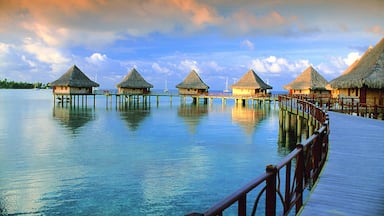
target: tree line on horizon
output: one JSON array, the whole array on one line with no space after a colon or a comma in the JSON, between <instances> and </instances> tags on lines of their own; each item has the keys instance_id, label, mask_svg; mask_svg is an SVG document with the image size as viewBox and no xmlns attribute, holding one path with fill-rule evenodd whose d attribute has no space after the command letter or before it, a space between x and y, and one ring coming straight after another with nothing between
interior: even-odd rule
<instances>
[{"instance_id":1,"label":"tree line on horizon","mask_svg":"<svg viewBox=\"0 0 384 216\"><path fill-rule=\"evenodd\" d=\"M44 84L40 82L33 83L23 82L10 81L5 78L6 79L0 80L0 89L32 89L36 88L40 89L47 88L47 84Z\"/></svg>"}]
</instances>

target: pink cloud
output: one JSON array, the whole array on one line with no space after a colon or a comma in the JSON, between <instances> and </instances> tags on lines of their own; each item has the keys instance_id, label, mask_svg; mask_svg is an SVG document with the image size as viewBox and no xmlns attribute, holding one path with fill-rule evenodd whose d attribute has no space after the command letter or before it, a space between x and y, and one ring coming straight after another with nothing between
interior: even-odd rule
<instances>
[{"instance_id":1,"label":"pink cloud","mask_svg":"<svg viewBox=\"0 0 384 216\"><path fill-rule=\"evenodd\" d=\"M383 27L376 25L371 27L370 27L366 29L366 31L372 33L380 35L384 35L384 31Z\"/></svg>"}]
</instances>

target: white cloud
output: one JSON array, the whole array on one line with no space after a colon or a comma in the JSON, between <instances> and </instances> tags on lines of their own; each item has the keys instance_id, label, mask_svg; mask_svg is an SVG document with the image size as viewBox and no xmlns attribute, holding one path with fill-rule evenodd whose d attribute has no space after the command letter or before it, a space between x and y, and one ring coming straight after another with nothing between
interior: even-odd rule
<instances>
[{"instance_id":1,"label":"white cloud","mask_svg":"<svg viewBox=\"0 0 384 216\"><path fill-rule=\"evenodd\" d=\"M4 55L9 52L9 51L11 47L11 45L9 44L1 43L0 41L0 55Z\"/></svg>"},{"instance_id":2,"label":"white cloud","mask_svg":"<svg viewBox=\"0 0 384 216\"><path fill-rule=\"evenodd\" d=\"M86 57L86 61L90 63L95 64L97 65L106 61L107 61L108 57L104 54L97 53L93 53L90 57Z\"/></svg>"},{"instance_id":3,"label":"white cloud","mask_svg":"<svg viewBox=\"0 0 384 216\"><path fill-rule=\"evenodd\" d=\"M35 62L29 59L24 55L21 56L23 57L21 57L24 63L25 62L26 63L31 67L35 68L37 65Z\"/></svg>"},{"instance_id":4,"label":"white cloud","mask_svg":"<svg viewBox=\"0 0 384 216\"><path fill-rule=\"evenodd\" d=\"M352 52L350 53L349 53L347 57L343 59L344 63L349 66L352 64L361 57L358 52Z\"/></svg>"},{"instance_id":5,"label":"white cloud","mask_svg":"<svg viewBox=\"0 0 384 216\"><path fill-rule=\"evenodd\" d=\"M166 67L162 67L157 63L153 63L152 65L152 69L156 72L158 72L162 74L168 75L172 72L171 71L170 69Z\"/></svg>"},{"instance_id":6,"label":"white cloud","mask_svg":"<svg viewBox=\"0 0 384 216\"><path fill-rule=\"evenodd\" d=\"M61 64L68 63L70 60L61 53L59 49L56 49L43 44L33 40L30 38L26 38L25 37L23 46L24 50L33 55L40 61L44 63L53 64Z\"/></svg>"},{"instance_id":7,"label":"white cloud","mask_svg":"<svg viewBox=\"0 0 384 216\"><path fill-rule=\"evenodd\" d=\"M275 56L271 56L265 59L265 61L269 63L273 63L276 62L277 58Z\"/></svg>"},{"instance_id":8,"label":"white cloud","mask_svg":"<svg viewBox=\"0 0 384 216\"><path fill-rule=\"evenodd\" d=\"M258 59L254 59L256 60L252 60L251 65L251 69L252 67L255 71L263 73L267 72L267 70L262 60Z\"/></svg>"},{"instance_id":9,"label":"white cloud","mask_svg":"<svg viewBox=\"0 0 384 216\"><path fill-rule=\"evenodd\" d=\"M250 50L254 50L254 44L249 40L244 40L241 42L241 46L246 48Z\"/></svg>"},{"instance_id":10,"label":"white cloud","mask_svg":"<svg viewBox=\"0 0 384 216\"><path fill-rule=\"evenodd\" d=\"M215 61L206 61L208 62L203 62L201 65L201 67L205 68L208 71L223 71L225 68L221 66Z\"/></svg>"},{"instance_id":11,"label":"white cloud","mask_svg":"<svg viewBox=\"0 0 384 216\"><path fill-rule=\"evenodd\" d=\"M282 70L281 66L277 63L274 63L270 65L269 70L270 72L275 73L280 73Z\"/></svg>"},{"instance_id":12,"label":"white cloud","mask_svg":"<svg viewBox=\"0 0 384 216\"><path fill-rule=\"evenodd\" d=\"M192 70L195 70L198 74L200 71L200 69L199 69L197 61L193 60L184 60L180 62L178 66L178 69L184 72L184 70L187 74L188 73Z\"/></svg>"},{"instance_id":13,"label":"white cloud","mask_svg":"<svg viewBox=\"0 0 384 216\"><path fill-rule=\"evenodd\" d=\"M309 61L304 59L301 59L293 61L289 61L288 59L284 58L278 58L275 56L269 56L269 57L261 59L255 59L251 61L250 65L256 72L265 73L281 74L282 73L297 72L302 70L309 66Z\"/></svg>"},{"instance_id":14,"label":"white cloud","mask_svg":"<svg viewBox=\"0 0 384 216\"><path fill-rule=\"evenodd\" d=\"M323 62L318 65L319 70L326 74L330 76L330 78L335 78L340 75L344 71L352 64L361 57L358 52L350 52L346 57L338 56L332 56L328 57L327 62Z\"/></svg>"}]
</instances>

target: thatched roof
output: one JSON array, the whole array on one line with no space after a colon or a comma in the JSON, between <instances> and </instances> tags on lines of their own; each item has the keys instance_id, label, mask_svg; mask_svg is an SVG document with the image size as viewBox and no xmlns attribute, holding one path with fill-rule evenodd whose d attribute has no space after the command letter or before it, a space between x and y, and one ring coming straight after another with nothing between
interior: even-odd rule
<instances>
[{"instance_id":1,"label":"thatched roof","mask_svg":"<svg viewBox=\"0 0 384 216\"><path fill-rule=\"evenodd\" d=\"M137 89L144 88L153 88L153 85L149 83L139 74L135 68L133 68L124 78L117 86L119 88L139 88Z\"/></svg>"},{"instance_id":2,"label":"thatched roof","mask_svg":"<svg viewBox=\"0 0 384 216\"><path fill-rule=\"evenodd\" d=\"M191 89L205 89L205 90L209 89L209 86L204 83L195 70L192 70L184 80L176 86L176 88Z\"/></svg>"},{"instance_id":3,"label":"thatched roof","mask_svg":"<svg viewBox=\"0 0 384 216\"><path fill-rule=\"evenodd\" d=\"M323 90L327 89L325 88L328 83L326 79L322 76L311 66L310 66L302 72L295 80L288 84L283 87L288 90L293 89L298 89L302 90L306 89L317 90Z\"/></svg>"},{"instance_id":4,"label":"thatched roof","mask_svg":"<svg viewBox=\"0 0 384 216\"><path fill-rule=\"evenodd\" d=\"M266 84L251 68L244 76L240 78L240 80L231 86L232 90L233 88L252 89L272 89L272 86Z\"/></svg>"},{"instance_id":5,"label":"thatched roof","mask_svg":"<svg viewBox=\"0 0 384 216\"><path fill-rule=\"evenodd\" d=\"M63 74L60 78L49 84L51 86L58 86L77 87L97 87L100 85L99 84L91 80L75 65L73 65L67 72Z\"/></svg>"},{"instance_id":6,"label":"thatched roof","mask_svg":"<svg viewBox=\"0 0 384 216\"><path fill-rule=\"evenodd\" d=\"M330 82L330 86L335 89L342 88L360 88L366 86L369 88L384 88L384 38L382 38L380 42L374 47L367 50L362 57L350 66L342 75L335 79Z\"/></svg>"}]
</instances>

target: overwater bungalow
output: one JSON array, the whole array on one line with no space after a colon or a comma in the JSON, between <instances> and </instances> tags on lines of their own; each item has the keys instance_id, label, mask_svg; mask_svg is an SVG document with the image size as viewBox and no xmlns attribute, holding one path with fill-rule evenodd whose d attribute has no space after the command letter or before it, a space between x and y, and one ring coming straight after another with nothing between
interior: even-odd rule
<instances>
[{"instance_id":1,"label":"overwater bungalow","mask_svg":"<svg viewBox=\"0 0 384 216\"><path fill-rule=\"evenodd\" d=\"M98 88L99 84L91 80L75 65L73 65L67 72L63 74L60 78L49 84L49 86L51 86L53 90L53 94L70 95L83 95L92 94L92 88L97 86Z\"/></svg>"},{"instance_id":2,"label":"overwater bungalow","mask_svg":"<svg viewBox=\"0 0 384 216\"><path fill-rule=\"evenodd\" d=\"M332 97L347 98L352 98L361 103L369 105L384 105L384 37L378 44L368 49L359 60L355 61L352 65L343 72L342 75L330 82L330 86L332 90Z\"/></svg>"},{"instance_id":3,"label":"overwater bungalow","mask_svg":"<svg viewBox=\"0 0 384 216\"><path fill-rule=\"evenodd\" d=\"M272 88L273 87L267 84L251 69L249 71L234 84L231 86L232 90L232 94L235 95L242 96L240 95L249 96L266 96L268 95L267 90Z\"/></svg>"},{"instance_id":4,"label":"overwater bungalow","mask_svg":"<svg viewBox=\"0 0 384 216\"><path fill-rule=\"evenodd\" d=\"M124 78L120 83L116 85L118 89L118 94L146 94L150 93L150 88L153 88L153 85L147 82L139 73L134 67Z\"/></svg>"},{"instance_id":5,"label":"overwater bungalow","mask_svg":"<svg viewBox=\"0 0 384 216\"><path fill-rule=\"evenodd\" d=\"M197 95L208 94L208 92L209 86L205 84L195 70L192 70L184 80L175 87L178 88L179 94L184 95Z\"/></svg>"},{"instance_id":6,"label":"overwater bungalow","mask_svg":"<svg viewBox=\"0 0 384 216\"><path fill-rule=\"evenodd\" d=\"M310 66L304 70L301 74L297 76L295 80L284 86L283 85L284 89L288 90L290 95L301 95L299 94L308 95L313 95L320 96L325 95L329 96L331 90L327 90L326 87L328 83L326 79L321 75L311 66Z\"/></svg>"}]
</instances>

